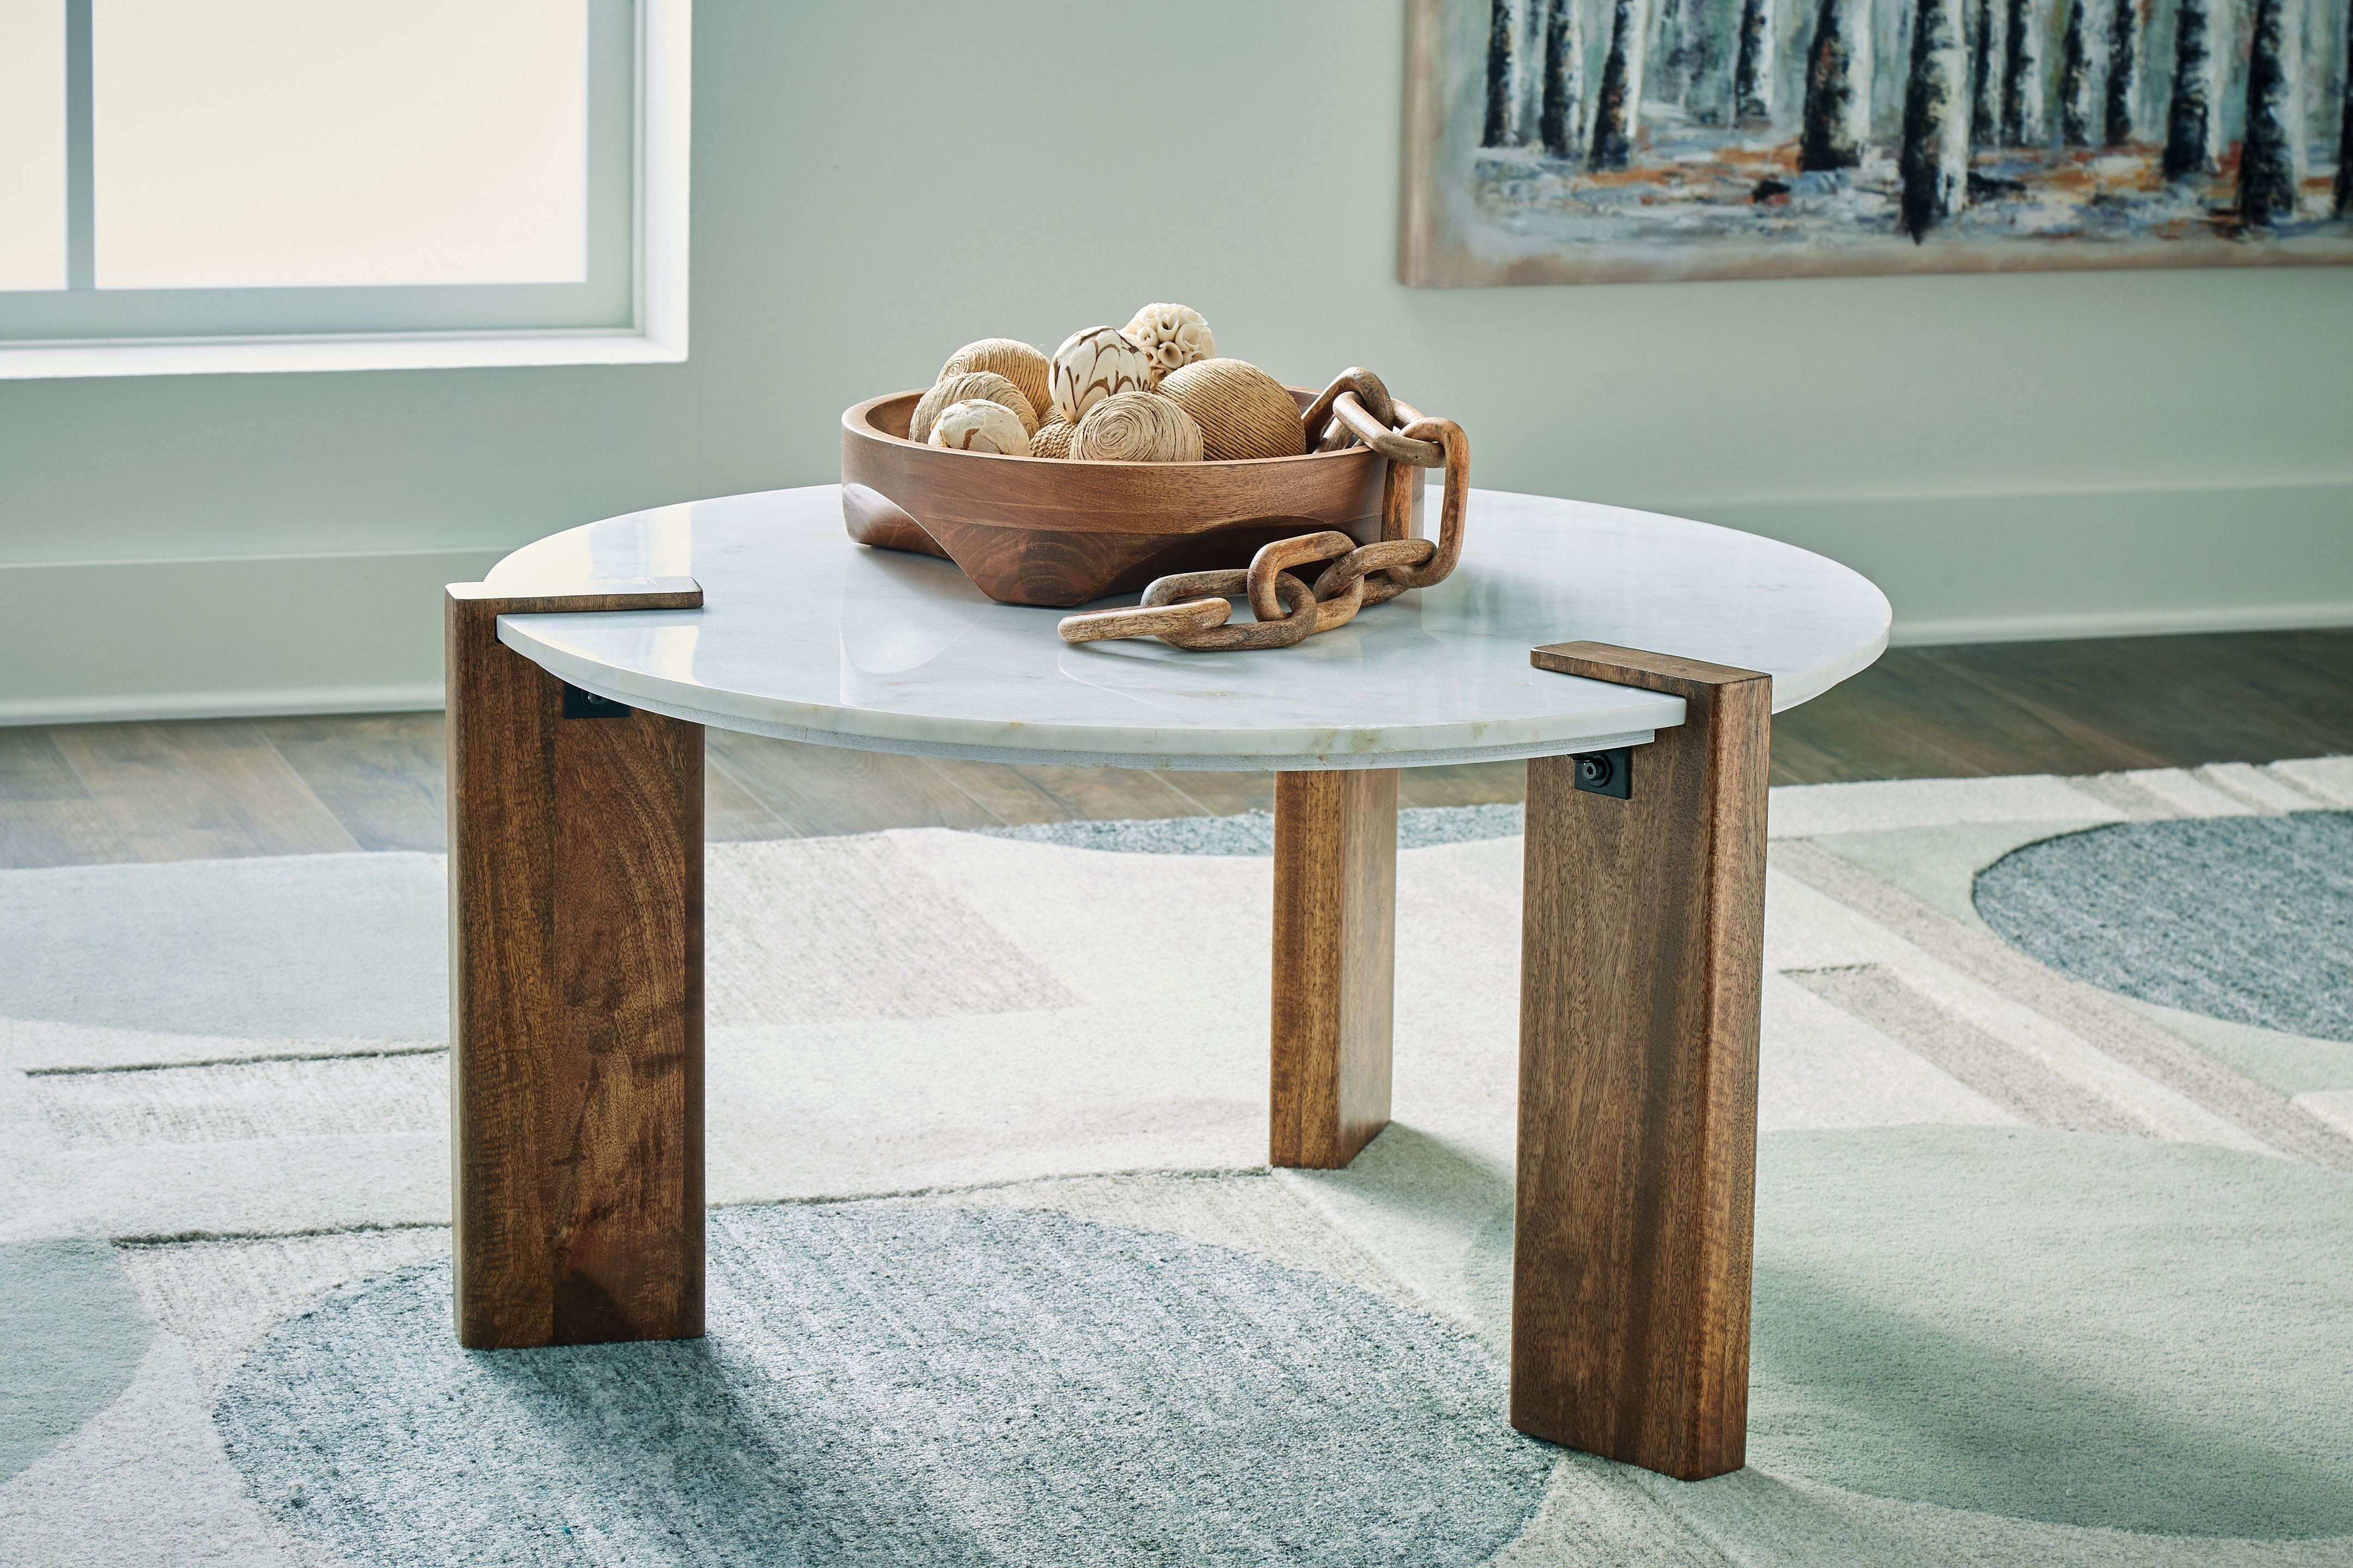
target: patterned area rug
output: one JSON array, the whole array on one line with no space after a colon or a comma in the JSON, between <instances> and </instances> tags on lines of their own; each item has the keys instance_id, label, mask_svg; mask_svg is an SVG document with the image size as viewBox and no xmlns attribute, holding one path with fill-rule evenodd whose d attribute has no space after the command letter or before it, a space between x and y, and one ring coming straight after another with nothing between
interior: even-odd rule
<instances>
[{"instance_id":1,"label":"patterned area rug","mask_svg":"<svg viewBox=\"0 0 2353 1568\"><path fill-rule=\"evenodd\" d=\"M2353 1043L2353 813L2308 811L2283 816L2130 823L2047 840L2016 850L1978 877L1976 898L1980 913L2013 944L2056 968L2113 991L2203 1015L2294 1034Z\"/></svg>"},{"instance_id":2,"label":"patterned area rug","mask_svg":"<svg viewBox=\"0 0 2353 1568\"><path fill-rule=\"evenodd\" d=\"M2111 775L1824 786L1774 793L1749 1468L1689 1486L1521 1438L1504 1422L1519 843L1509 810L1424 815L1400 859L1396 1122L1345 1173L1263 1169L1268 864L1252 819L713 846L709 865L712 1331L696 1344L464 1353L448 1334L442 862L385 855L0 872L0 1541L11 1563L865 1563L2353 1564L2353 1047L2333 1026L2348 892L2327 868L2353 807L2353 760ZM2306 945L2250 938L2253 910ZM2199 912L2226 909L2234 931L2200 941Z\"/></svg>"}]
</instances>

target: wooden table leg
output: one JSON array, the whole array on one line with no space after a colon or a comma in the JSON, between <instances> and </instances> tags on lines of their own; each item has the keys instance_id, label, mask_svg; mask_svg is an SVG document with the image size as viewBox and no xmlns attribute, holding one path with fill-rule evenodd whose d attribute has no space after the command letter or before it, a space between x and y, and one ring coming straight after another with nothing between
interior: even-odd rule
<instances>
[{"instance_id":1,"label":"wooden table leg","mask_svg":"<svg viewBox=\"0 0 2353 1568\"><path fill-rule=\"evenodd\" d=\"M469 584L451 588L447 615L456 1312L462 1343L485 1349L700 1336L703 1330L702 727L589 700L496 641L496 616L543 610L677 607L678 593L645 592L520 599Z\"/></svg>"},{"instance_id":2,"label":"wooden table leg","mask_svg":"<svg viewBox=\"0 0 2353 1568\"><path fill-rule=\"evenodd\" d=\"M1515 1239L1511 1359L1511 1423L1525 1432L1688 1480L1738 1469L1745 1457L1770 694L1766 675L1592 643L1535 649L1537 667L1683 697L1688 721L1629 753L1626 799L1580 787L1576 757L1536 758L1528 764Z\"/></svg>"},{"instance_id":3,"label":"wooden table leg","mask_svg":"<svg viewBox=\"0 0 2353 1568\"><path fill-rule=\"evenodd\" d=\"M1343 1168L1389 1121L1398 776L1394 768L1279 773L1276 780L1271 1034L1270 1163L1278 1167Z\"/></svg>"}]
</instances>

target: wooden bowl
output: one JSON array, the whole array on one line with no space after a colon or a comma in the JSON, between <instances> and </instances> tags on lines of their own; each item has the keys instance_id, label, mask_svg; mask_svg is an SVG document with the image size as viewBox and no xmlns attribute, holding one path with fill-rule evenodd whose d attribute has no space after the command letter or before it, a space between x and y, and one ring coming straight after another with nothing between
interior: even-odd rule
<instances>
[{"instance_id":1,"label":"wooden bowl","mask_svg":"<svg viewBox=\"0 0 2353 1568\"><path fill-rule=\"evenodd\" d=\"M1385 460L1366 447L1288 458L1198 463L1138 464L1000 456L928 447L906 439L920 389L871 399L848 409L843 416L842 501L848 533L860 543L947 557L993 600L1063 608L1143 587L1163 574L1244 565L1269 541L1326 529L1344 531L1361 543L1379 539ZM1303 414L1317 394L1289 388Z\"/></svg>"}]
</instances>

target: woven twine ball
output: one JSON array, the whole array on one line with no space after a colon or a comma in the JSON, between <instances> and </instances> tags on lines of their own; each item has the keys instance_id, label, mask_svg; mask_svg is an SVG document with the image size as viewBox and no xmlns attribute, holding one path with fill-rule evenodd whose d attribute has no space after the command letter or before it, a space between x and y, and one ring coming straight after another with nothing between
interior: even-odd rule
<instances>
[{"instance_id":1,"label":"woven twine ball","mask_svg":"<svg viewBox=\"0 0 2353 1568\"><path fill-rule=\"evenodd\" d=\"M1118 393L1150 390L1155 378L1151 360L1139 344L1108 325L1087 329L1066 339L1053 356L1050 379L1052 417L1075 426L1096 403Z\"/></svg>"},{"instance_id":2,"label":"woven twine ball","mask_svg":"<svg viewBox=\"0 0 2353 1568\"><path fill-rule=\"evenodd\" d=\"M965 345L948 359L936 379L943 382L956 374L976 371L993 372L1012 381L1034 413L1041 415L1050 407L1050 362L1043 353L1024 341L992 337Z\"/></svg>"},{"instance_id":3,"label":"woven twine ball","mask_svg":"<svg viewBox=\"0 0 2353 1568\"><path fill-rule=\"evenodd\" d=\"M1069 446L1069 457L1080 460L1134 462L1197 462L1202 460L1204 448L1202 431L1185 409L1165 396L1150 392L1125 392L1108 396L1093 405L1080 422Z\"/></svg>"},{"instance_id":4,"label":"woven twine ball","mask_svg":"<svg viewBox=\"0 0 2353 1568\"><path fill-rule=\"evenodd\" d=\"M1155 378L1186 364L1216 357L1214 336L1203 317L1191 308L1176 303L1153 303L1141 308L1124 330L1125 335L1142 346L1154 363Z\"/></svg>"},{"instance_id":5,"label":"woven twine ball","mask_svg":"<svg viewBox=\"0 0 2353 1568\"><path fill-rule=\"evenodd\" d=\"M973 399L957 402L942 410L932 426L927 444L944 448L1011 456L1029 456L1030 435L1015 411L991 400Z\"/></svg>"},{"instance_id":6,"label":"woven twine ball","mask_svg":"<svg viewBox=\"0 0 2353 1568\"><path fill-rule=\"evenodd\" d=\"M1057 421L1041 426L1030 440L1029 455L1039 458L1068 458L1076 426Z\"/></svg>"},{"instance_id":7,"label":"woven twine ball","mask_svg":"<svg viewBox=\"0 0 2353 1568\"><path fill-rule=\"evenodd\" d=\"M1023 426L1026 437L1036 430L1039 421L1034 408L1010 380L992 371L965 372L942 380L921 397L911 417L909 439L920 443L928 441L934 420L950 405L971 400L984 400L996 403L1016 414Z\"/></svg>"},{"instance_id":8,"label":"woven twine ball","mask_svg":"<svg viewBox=\"0 0 2353 1568\"><path fill-rule=\"evenodd\" d=\"M1305 448L1300 409L1290 393L1271 376L1245 362L1214 357L1180 367L1162 378L1157 392L1182 406L1200 427L1207 460L1219 461L1302 455Z\"/></svg>"}]
</instances>

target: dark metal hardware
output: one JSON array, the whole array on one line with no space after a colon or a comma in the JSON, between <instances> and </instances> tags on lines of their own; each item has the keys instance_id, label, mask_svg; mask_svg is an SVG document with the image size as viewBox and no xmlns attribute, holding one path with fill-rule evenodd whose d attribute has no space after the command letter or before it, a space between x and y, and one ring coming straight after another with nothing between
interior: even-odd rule
<instances>
[{"instance_id":1,"label":"dark metal hardware","mask_svg":"<svg viewBox=\"0 0 2353 1568\"><path fill-rule=\"evenodd\" d=\"M630 707L565 683L563 689L563 717L566 719L607 719L629 717L634 711Z\"/></svg>"},{"instance_id":2,"label":"dark metal hardware","mask_svg":"<svg viewBox=\"0 0 2353 1568\"><path fill-rule=\"evenodd\" d=\"M1631 747L1621 747L1604 751L1572 754L1576 768L1574 785L1576 790L1621 799L1630 798Z\"/></svg>"}]
</instances>

